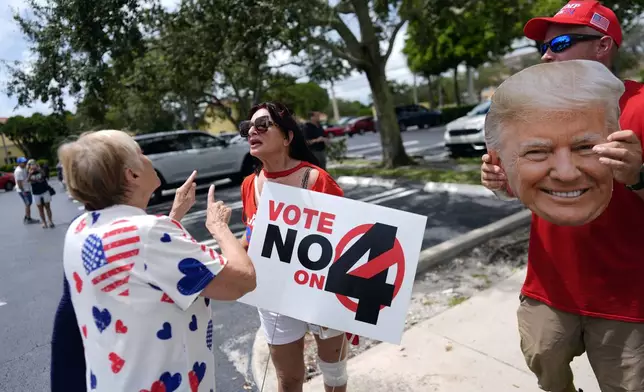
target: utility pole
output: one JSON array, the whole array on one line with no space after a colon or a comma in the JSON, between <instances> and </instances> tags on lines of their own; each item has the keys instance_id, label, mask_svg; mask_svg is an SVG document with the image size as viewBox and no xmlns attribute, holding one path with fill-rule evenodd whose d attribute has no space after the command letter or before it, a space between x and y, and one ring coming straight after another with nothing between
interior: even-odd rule
<instances>
[{"instance_id":1,"label":"utility pole","mask_svg":"<svg viewBox=\"0 0 644 392\"><path fill-rule=\"evenodd\" d=\"M333 109L335 122L338 123L340 119L340 117L337 102L335 95L334 86L333 81L330 82L331 88L330 87L331 93L332 105Z\"/></svg>"}]
</instances>

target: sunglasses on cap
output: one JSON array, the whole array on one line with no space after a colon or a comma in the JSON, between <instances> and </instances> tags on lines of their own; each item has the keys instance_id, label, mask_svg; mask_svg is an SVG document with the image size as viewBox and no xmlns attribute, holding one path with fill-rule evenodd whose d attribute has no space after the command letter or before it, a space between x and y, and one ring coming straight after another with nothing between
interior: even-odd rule
<instances>
[{"instance_id":1,"label":"sunglasses on cap","mask_svg":"<svg viewBox=\"0 0 644 392\"><path fill-rule=\"evenodd\" d=\"M263 116L257 118L254 122L247 120L240 122L239 127L239 132L242 137L247 138L252 127L254 126L257 132L261 134L267 132L269 128L276 123L272 122L269 116Z\"/></svg>"},{"instance_id":2,"label":"sunglasses on cap","mask_svg":"<svg viewBox=\"0 0 644 392\"><path fill-rule=\"evenodd\" d=\"M597 35L575 34L565 34L555 37L547 42L542 43L540 49L541 55L543 55L550 49L554 53L560 53L566 50L576 44L580 42L595 40L603 38L603 36Z\"/></svg>"}]
</instances>

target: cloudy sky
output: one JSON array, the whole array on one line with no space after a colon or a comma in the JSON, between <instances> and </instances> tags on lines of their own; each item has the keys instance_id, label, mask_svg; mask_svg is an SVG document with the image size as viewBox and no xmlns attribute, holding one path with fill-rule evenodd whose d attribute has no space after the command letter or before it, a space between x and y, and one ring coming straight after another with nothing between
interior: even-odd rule
<instances>
[{"instance_id":1,"label":"cloudy sky","mask_svg":"<svg viewBox=\"0 0 644 392\"><path fill-rule=\"evenodd\" d=\"M29 46L12 17L14 10L24 11L26 7L24 0L0 0L0 59L11 61L24 61L29 59ZM395 41L393 51L386 68L388 79L411 83L413 77L407 66L406 59L402 52L407 29L403 28L399 33ZM337 97L352 100L367 101L370 93L369 87L365 76L361 74L355 73L344 80L338 81L335 85L335 92ZM8 117L19 114L26 115L36 112L46 113L50 112L49 105L41 102L34 103L31 107L22 107L16 108L17 102L15 98L9 98L3 88L0 92L0 117ZM4 85L8 78L6 69L0 67L0 85ZM279 63L285 60L288 54L278 54L271 62ZM357 33L357 24L354 20L348 19L347 23L353 31ZM177 2L176 0L162 0L166 7L173 8ZM67 99L68 109L74 110L73 99Z\"/></svg>"}]
</instances>

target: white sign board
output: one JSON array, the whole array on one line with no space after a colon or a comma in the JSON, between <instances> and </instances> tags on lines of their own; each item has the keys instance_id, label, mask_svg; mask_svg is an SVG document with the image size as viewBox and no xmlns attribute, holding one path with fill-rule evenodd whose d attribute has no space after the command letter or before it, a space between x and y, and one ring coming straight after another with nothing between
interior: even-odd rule
<instances>
[{"instance_id":1,"label":"white sign board","mask_svg":"<svg viewBox=\"0 0 644 392\"><path fill-rule=\"evenodd\" d=\"M313 324L397 344L401 341L427 218L423 216L367 203L275 183L268 182L264 184L248 252L255 266L257 277L257 288L238 301Z\"/></svg>"}]
</instances>

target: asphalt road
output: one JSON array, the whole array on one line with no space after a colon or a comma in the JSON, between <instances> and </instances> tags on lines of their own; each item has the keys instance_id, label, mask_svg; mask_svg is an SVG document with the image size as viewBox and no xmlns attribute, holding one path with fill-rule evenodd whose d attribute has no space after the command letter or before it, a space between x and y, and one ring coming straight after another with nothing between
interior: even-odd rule
<instances>
[{"instance_id":1,"label":"asphalt road","mask_svg":"<svg viewBox=\"0 0 644 392\"><path fill-rule=\"evenodd\" d=\"M0 259L0 373L0 392L49 392L49 375L50 345L53 317L62 292L62 243L68 224L82 211L61 192L55 196L52 205L57 228L46 230L37 225L22 225L22 209L19 198L14 192L8 193L0 192L0 235L3 255ZM410 186L392 189L377 187L359 188L345 187L346 196L351 198L426 215L428 219L422 248L431 246L497 220L520 209L520 205L487 198L473 198L456 195L424 193L420 187ZM250 368L250 355L253 339L259 324L257 310L240 303L211 301L213 307L217 392L229 392L254 390ZM211 240L204 226L206 194L205 188L199 192L197 203L183 221L187 229L199 241ZM216 196L233 207L230 230L241 235L243 230L238 186L218 185ZM172 198L170 194L162 204L149 208L149 213L168 213ZM414 133L410 132L403 136L413 138ZM60 184L53 184L58 190Z\"/></svg>"},{"instance_id":2,"label":"asphalt road","mask_svg":"<svg viewBox=\"0 0 644 392\"><path fill-rule=\"evenodd\" d=\"M407 153L413 156L429 156L446 155L446 151L444 145L444 138L445 126L435 127L436 128L410 130L402 133L403 144ZM347 156L352 157L373 160L382 160L382 148L379 133L367 133L362 135L355 135L352 137L346 137L347 143Z\"/></svg>"}]
</instances>

